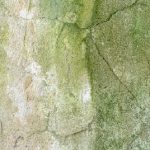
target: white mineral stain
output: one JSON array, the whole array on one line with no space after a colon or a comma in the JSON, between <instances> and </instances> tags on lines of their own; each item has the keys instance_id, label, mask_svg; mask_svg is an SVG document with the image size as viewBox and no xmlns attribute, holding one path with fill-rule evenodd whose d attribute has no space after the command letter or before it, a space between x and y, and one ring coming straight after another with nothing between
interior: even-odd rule
<instances>
[{"instance_id":1,"label":"white mineral stain","mask_svg":"<svg viewBox=\"0 0 150 150\"><path fill-rule=\"evenodd\" d=\"M25 68L25 72L26 70L29 74L30 73L34 75L37 75L41 73L41 67L42 66L38 65L39 64L34 61L33 61Z\"/></svg>"},{"instance_id":2,"label":"white mineral stain","mask_svg":"<svg viewBox=\"0 0 150 150\"><path fill-rule=\"evenodd\" d=\"M86 103L90 101L91 99L91 90L89 82L87 82L85 86L85 87L82 92L83 92L83 102Z\"/></svg>"},{"instance_id":3,"label":"white mineral stain","mask_svg":"<svg viewBox=\"0 0 150 150\"><path fill-rule=\"evenodd\" d=\"M30 12L29 12L25 9L24 9L20 11L19 14L21 18L29 20L33 18L34 14Z\"/></svg>"},{"instance_id":4,"label":"white mineral stain","mask_svg":"<svg viewBox=\"0 0 150 150\"><path fill-rule=\"evenodd\" d=\"M84 103L88 103L91 99L91 88L89 80L87 76L88 75L84 75L83 77L83 81L82 86L83 84L81 91L80 92L80 96L83 102Z\"/></svg>"}]
</instances>

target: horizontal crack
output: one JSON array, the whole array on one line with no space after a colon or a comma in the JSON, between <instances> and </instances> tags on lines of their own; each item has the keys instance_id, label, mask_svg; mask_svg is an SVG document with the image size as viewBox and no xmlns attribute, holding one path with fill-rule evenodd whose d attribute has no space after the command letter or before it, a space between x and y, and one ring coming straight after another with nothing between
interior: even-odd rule
<instances>
[{"instance_id":1,"label":"horizontal crack","mask_svg":"<svg viewBox=\"0 0 150 150\"><path fill-rule=\"evenodd\" d=\"M92 118L92 119L87 125L87 126L82 128L78 130L65 135L62 135L55 132L57 131L50 131L49 129L50 134L51 132L53 136L58 139L66 139L66 138L74 136L80 134L84 132L89 131L92 129L92 125L94 121L94 118Z\"/></svg>"},{"instance_id":2,"label":"horizontal crack","mask_svg":"<svg viewBox=\"0 0 150 150\"><path fill-rule=\"evenodd\" d=\"M55 131L49 130L48 127L50 113L49 112L48 117L47 124L45 128L46 129L36 131L28 136L27 138L33 137L32 136L37 134L41 134L45 132L50 132L48 133L52 134L53 138L54 136L55 138L60 140L65 139L72 136L85 132L88 130L90 130L93 122L94 122L94 116L91 121L90 120L86 127L80 129L71 133L64 135L59 134Z\"/></svg>"},{"instance_id":3,"label":"horizontal crack","mask_svg":"<svg viewBox=\"0 0 150 150\"><path fill-rule=\"evenodd\" d=\"M20 16L14 15L9 15L11 14L10 12L7 16L6 14L5 17L10 17L18 19L20 19L20 18L24 20L30 21L35 20L39 20L37 19L41 20L46 19L44 20L58 21L62 23L70 24L75 25L80 29L89 29L94 28L94 27L104 23L110 21L114 15L115 15L119 12L121 12L125 10L130 9L138 5L145 6L147 6L147 4L143 3L139 3L139 0L135 0L135 2L134 2L130 5L128 5L122 8L116 10L110 14L109 15L106 19L102 21L97 23L93 23L90 25L86 27L81 27L75 22L72 23L66 22L62 20L58 19L58 17L52 18L47 17L43 16L39 16L35 17L28 19L30 18L24 18ZM0 16L3 17L5 16Z\"/></svg>"},{"instance_id":4,"label":"horizontal crack","mask_svg":"<svg viewBox=\"0 0 150 150\"><path fill-rule=\"evenodd\" d=\"M92 25L91 24L92 28L99 25L110 21L114 15L115 15L119 12L125 11L126 10L131 9L136 6L138 5L147 6L147 5L143 3L139 3L138 4L139 0L135 0L135 2L134 2L130 5L128 5L122 8L116 10L110 14L109 15L106 19L102 21Z\"/></svg>"}]
</instances>

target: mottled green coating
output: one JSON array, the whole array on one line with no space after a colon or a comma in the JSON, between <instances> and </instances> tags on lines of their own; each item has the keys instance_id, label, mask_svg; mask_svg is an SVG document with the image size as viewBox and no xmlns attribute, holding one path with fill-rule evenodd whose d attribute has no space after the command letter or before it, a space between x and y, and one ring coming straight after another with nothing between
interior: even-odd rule
<instances>
[{"instance_id":1,"label":"mottled green coating","mask_svg":"<svg viewBox=\"0 0 150 150\"><path fill-rule=\"evenodd\" d=\"M149 122L149 114L150 110L149 106L150 74L150 51L149 47L150 43L149 27L150 23L150 16L148 12L149 8L149 1L137 1L132 4L130 3L125 5L121 0L120 3L105 2L100 4L97 0L97 8L95 16L99 23L93 28L92 32L87 41L88 46L87 57L89 61L88 67L91 78L93 102L97 112L97 118L96 116L97 123L96 127L97 129L94 150L113 150L136 149L148 150L150 147L148 138Z\"/></svg>"},{"instance_id":2,"label":"mottled green coating","mask_svg":"<svg viewBox=\"0 0 150 150\"><path fill-rule=\"evenodd\" d=\"M149 3L148 1L118 1L106 1L98 0L94 2L90 1L73 1L47 1L41 3L42 13L46 18L55 18L64 24L60 28L60 32L56 41L56 50L54 62L58 65L57 69L59 76L60 86L66 99L66 104L63 108L64 118L70 118L71 116L75 116L80 112L81 106L76 102L76 98L72 91L73 90L77 92L80 88L80 83L78 83L78 77L80 77L85 67L88 68L92 89L92 96L93 106L96 110L96 137L93 143L92 149L97 150L115 150L132 149L139 147L146 150L149 149L148 139L141 135L147 135L149 120L148 113L149 113L150 65L150 54L149 45L150 35L149 30L150 26ZM86 42L86 59L79 58L82 52L80 47L85 40ZM65 109L68 105L71 109L70 113L68 109ZM142 141L140 145L138 145L138 140ZM63 43L67 42L69 48ZM88 30L88 34L84 33ZM53 9L49 9L50 6Z\"/></svg>"},{"instance_id":3,"label":"mottled green coating","mask_svg":"<svg viewBox=\"0 0 150 150\"><path fill-rule=\"evenodd\" d=\"M0 122L0 134L4 133L6 138L3 139L6 150L10 148L33 149L38 145L43 150L51 149L64 150L150 150L149 130L150 117L150 12L150 4L149 0L67 0L39 0L38 3L32 0L25 4L27 2L21 1L12 7L9 1L0 1L0 38L0 108L1 115ZM12 107L9 111L4 108L6 92L13 106L6 104ZM6 81L7 77L13 76L14 81ZM6 9L13 10L12 14L5 13ZM27 13L25 8L30 3L30 8ZM84 102L83 96L91 97ZM28 55L22 54L22 51L26 51ZM6 119L4 114L8 114L8 118ZM16 29L12 29L14 24ZM20 43L20 39L25 40ZM16 25L20 25L21 29Z\"/></svg>"}]
</instances>

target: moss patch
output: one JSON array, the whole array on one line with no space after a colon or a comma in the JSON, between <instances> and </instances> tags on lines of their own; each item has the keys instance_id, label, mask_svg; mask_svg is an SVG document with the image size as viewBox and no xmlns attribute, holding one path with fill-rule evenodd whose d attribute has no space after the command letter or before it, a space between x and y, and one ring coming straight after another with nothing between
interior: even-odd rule
<instances>
[{"instance_id":1,"label":"moss patch","mask_svg":"<svg viewBox=\"0 0 150 150\"><path fill-rule=\"evenodd\" d=\"M150 120L146 112L145 107L149 113L149 99L148 93L149 85L149 67L148 63L149 49L149 18L148 7L143 8L143 5L135 5L137 6L117 13L109 20L105 22L94 28L93 32L94 38L94 42L91 38L90 34L87 43L88 45L87 54L89 73L91 77L92 91L93 105L97 111L96 120L96 138L93 150L119 150L130 147L136 147L136 139L133 143L129 143L136 137L143 143L142 146L143 148L149 147L148 140L140 135L141 132L145 132L143 128L147 128ZM146 57L142 54L141 50L146 51ZM127 90L133 91L131 92L136 96L133 98L131 93ZM98 8L98 11L102 11L103 9ZM111 9L113 6L108 5ZM142 119L147 118L145 121Z\"/></svg>"},{"instance_id":2,"label":"moss patch","mask_svg":"<svg viewBox=\"0 0 150 150\"><path fill-rule=\"evenodd\" d=\"M81 84L80 78L83 74L85 70L86 66L85 52L85 48L82 47L83 41L86 36L86 31L81 30L74 25L66 24L61 34L61 36L59 39L57 47L56 52L55 60L57 65L57 69L59 76L60 84L60 88L69 93L68 91L76 90L74 92L77 90L78 91L80 90Z\"/></svg>"},{"instance_id":3,"label":"moss patch","mask_svg":"<svg viewBox=\"0 0 150 150\"><path fill-rule=\"evenodd\" d=\"M4 21L1 20L0 27L0 42L1 46L7 43L9 34L8 29L8 24Z\"/></svg>"},{"instance_id":4,"label":"moss patch","mask_svg":"<svg viewBox=\"0 0 150 150\"><path fill-rule=\"evenodd\" d=\"M77 22L75 23L77 23L79 27L84 28L88 28L92 22L92 18L94 10L94 6L95 2L94 0L90 0L86 1L88 0L83 0L82 2L83 4L81 5L83 5L78 16Z\"/></svg>"}]
</instances>

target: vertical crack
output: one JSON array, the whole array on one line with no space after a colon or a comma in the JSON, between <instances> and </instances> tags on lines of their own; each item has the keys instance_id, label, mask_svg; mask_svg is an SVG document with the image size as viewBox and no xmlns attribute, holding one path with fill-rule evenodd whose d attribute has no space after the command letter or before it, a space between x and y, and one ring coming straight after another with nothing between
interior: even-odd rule
<instances>
[{"instance_id":1,"label":"vertical crack","mask_svg":"<svg viewBox=\"0 0 150 150\"><path fill-rule=\"evenodd\" d=\"M94 40L91 32L90 31L91 37L91 39L93 43L94 44L98 54L103 60L104 61L111 72L116 79L117 80L118 80L121 85L125 88L132 97L132 98L136 100L136 97L133 93L127 86L126 84L122 82L122 81L116 74L110 64L108 60L103 56L98 47L98 46Z\"/></svg>"},{"instance_id":2,"label":"vertical crack","mask_svg":"<svg viewBox=\"0 0 150 150\"><path fill-rule=\"evenodd\" d=\"M1 120L0 121L0 134L2 137L3 133L3 124Z\"/></svg>"},{"instance_id":3,"label":"vertical crack","mask_svg":"<svg viewBox=\"0 0 150 150\"><path fill-rule=\"evenodd\" d=\"M18 136L16 140L15 141L14 147L15 149L18 145L18 143L20 140L24 140L24 138L22 136Z\"/></svg>"}]
</instances>

